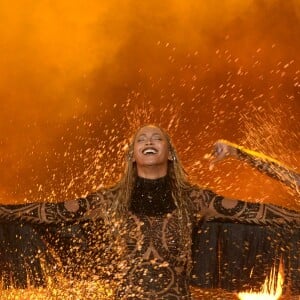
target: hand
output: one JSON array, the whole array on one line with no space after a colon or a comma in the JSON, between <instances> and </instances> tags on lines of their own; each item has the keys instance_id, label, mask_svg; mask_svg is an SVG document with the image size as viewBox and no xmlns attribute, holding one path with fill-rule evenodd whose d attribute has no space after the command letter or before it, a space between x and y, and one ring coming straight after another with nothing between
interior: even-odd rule
<instances>
[{"instance_id":1,"label":"hand","mask_svg":"<svg viewBox=\"0 0 300 300\"><path fill-rule=\"evenodd\" d=\"M218 140L214 145L214 147L211 155L206 156L206 158L211 159L209 167L210 170L214 169L213 168L215 163L229 157L233 157L237 155L237 146L225 140Z\"/></svg>"}]
</instances>

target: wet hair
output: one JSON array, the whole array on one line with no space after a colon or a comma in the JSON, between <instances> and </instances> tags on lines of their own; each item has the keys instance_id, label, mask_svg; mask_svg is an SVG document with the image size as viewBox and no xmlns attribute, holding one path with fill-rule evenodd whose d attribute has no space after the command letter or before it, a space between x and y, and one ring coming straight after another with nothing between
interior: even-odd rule
<instances>
[{"instance_id":1,"label":"wet hair","mask_svg":"<svg viewBox=\"0 0 300 300\"><path fill-rule=\"evenodd\" d=\"M160 129L167 142L171 158L168 162L167 174L170 184L173 199L176 206L180 224L181 232L185 246L189 249L191 248L191 231L194 213L194 208L192 200L188 196L188 191L192 188L192 184L188 182L187 175L179 158L170 137L165 130L157 126L150 124L151 125L146 125L139 128L134 135L128 148L127 154L126 156L127 160L124 173L121 179L113 188L116 193L116 197L112 209L114 216L121 217L125 215L129 208L133 189L134 189L136 180L138 176L136 163L133 160L133 150L136 137L140 129L148 126L152 126Z\"/></svg>"}]
</instances>

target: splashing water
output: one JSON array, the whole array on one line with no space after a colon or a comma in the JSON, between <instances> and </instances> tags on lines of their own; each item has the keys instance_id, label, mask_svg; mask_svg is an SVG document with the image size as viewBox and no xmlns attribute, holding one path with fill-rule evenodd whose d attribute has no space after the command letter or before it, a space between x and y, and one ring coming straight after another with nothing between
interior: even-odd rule
<instances>
[{"instance_id":1,"label":"splashing water","mask_svg":"<svg viewBox=\"0 0 300 300\"><path fill-rule=\"evenodd\" d=\"M283 271L281 266L278 273L276 277L276 272L275 267L271 270L270 275L265 280L260 292L242 292L238 294L239 299L242 300L275 300L279 299L282 294L283 276Z\"/></svg>"},{"instance_id":2,"label":"splashing water","mask_svg":"<svg viewBox=\"0 0 300 300\"><path fill-rule=\"evenodd\" d=\"M48 288L33 288L24 289L2 290L0 292L0 298L8 300L42 300L46 299L51 300L71 300L76 299L80 300L87 299L93 300L94 299L105 300L112 299L112 291L110 287L105 283L98 279L91 281L78 281L80 280L69 281L62 277L55 279L59 280L55 283L50 278L48 284L49 284Z\"/></svg>"}]
</instances>

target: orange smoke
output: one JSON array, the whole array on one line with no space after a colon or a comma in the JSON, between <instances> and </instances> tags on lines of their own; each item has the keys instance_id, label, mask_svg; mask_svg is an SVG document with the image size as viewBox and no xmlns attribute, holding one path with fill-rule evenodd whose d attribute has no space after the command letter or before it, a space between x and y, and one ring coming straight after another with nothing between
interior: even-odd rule
<instances>
[{"instance_id":1,"label":"orange smoke","mask_svg":"<svg viewBox=\"0 0 300 300\"><path fill-rule=\"evenodd\" d=\"M0 4L1 25L0 124L0 197L2 203L22 202L25 197L30 201L61 200L83 194L101 184L116 181L122 169L123 149L137 123L155 122L169 129L184 163L193 180L210 186L218 192L232 196L275 201L286 204L287 197L291 206L299 207L298 200L278 184L235 162L223 164L211 174L203 157L217 138L224 138L272 155L299 170L300 94L300 65L298 60L300 25L300 5L298 1L240 1L236 0L216 1L169 0L165 1L61 1L7 1Z\"/></svg>"}]
</instances>

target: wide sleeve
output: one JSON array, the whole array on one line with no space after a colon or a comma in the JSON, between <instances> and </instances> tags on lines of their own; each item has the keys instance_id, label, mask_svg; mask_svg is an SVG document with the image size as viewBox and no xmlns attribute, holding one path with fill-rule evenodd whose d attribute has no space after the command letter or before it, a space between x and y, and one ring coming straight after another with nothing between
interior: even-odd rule
<instances>
[{"instance_id":1,"label":"wide sleeve","mask_svg":"<svg viewBox=\"0 0 300 300\"><path fill-rule=\"evenodd\" d=\"M110 207L115 195L109 190L101 190L78 199L56 203L36 203L17 205L0 205L0 278L3 288L8 288L46 287L50 275L52 282L57 272L73 278L80 278L86 274L95 274L96 271L100 273L102 267L100 263L95 263L96 257L94 252L99 256L107 246L105 235L108 229L104 224L104 220L109 213ZM94 249L99 250L99 254Z\"/></svg>"},{"instance_id":2,"label":"wide sleeve","mask_svg":"<svg viewBox=\"0 0 300 300\"><path fill-rule=\"evenodd\" d=\"M238 292L252 289L258 292L269 274L273 268L277 274L281 263L284 269L285 283L284 289L296 294L300 294L300 237L299 212L290 210L274 205L258 203L251 203L239 200L234 200L218 195L212 191L196 188L189 194L195 204L200 216L204 216L195 227L193 235L193 266L191 284L204 288L222 288L229 291Z\"/></svg>"}]
</instances>

